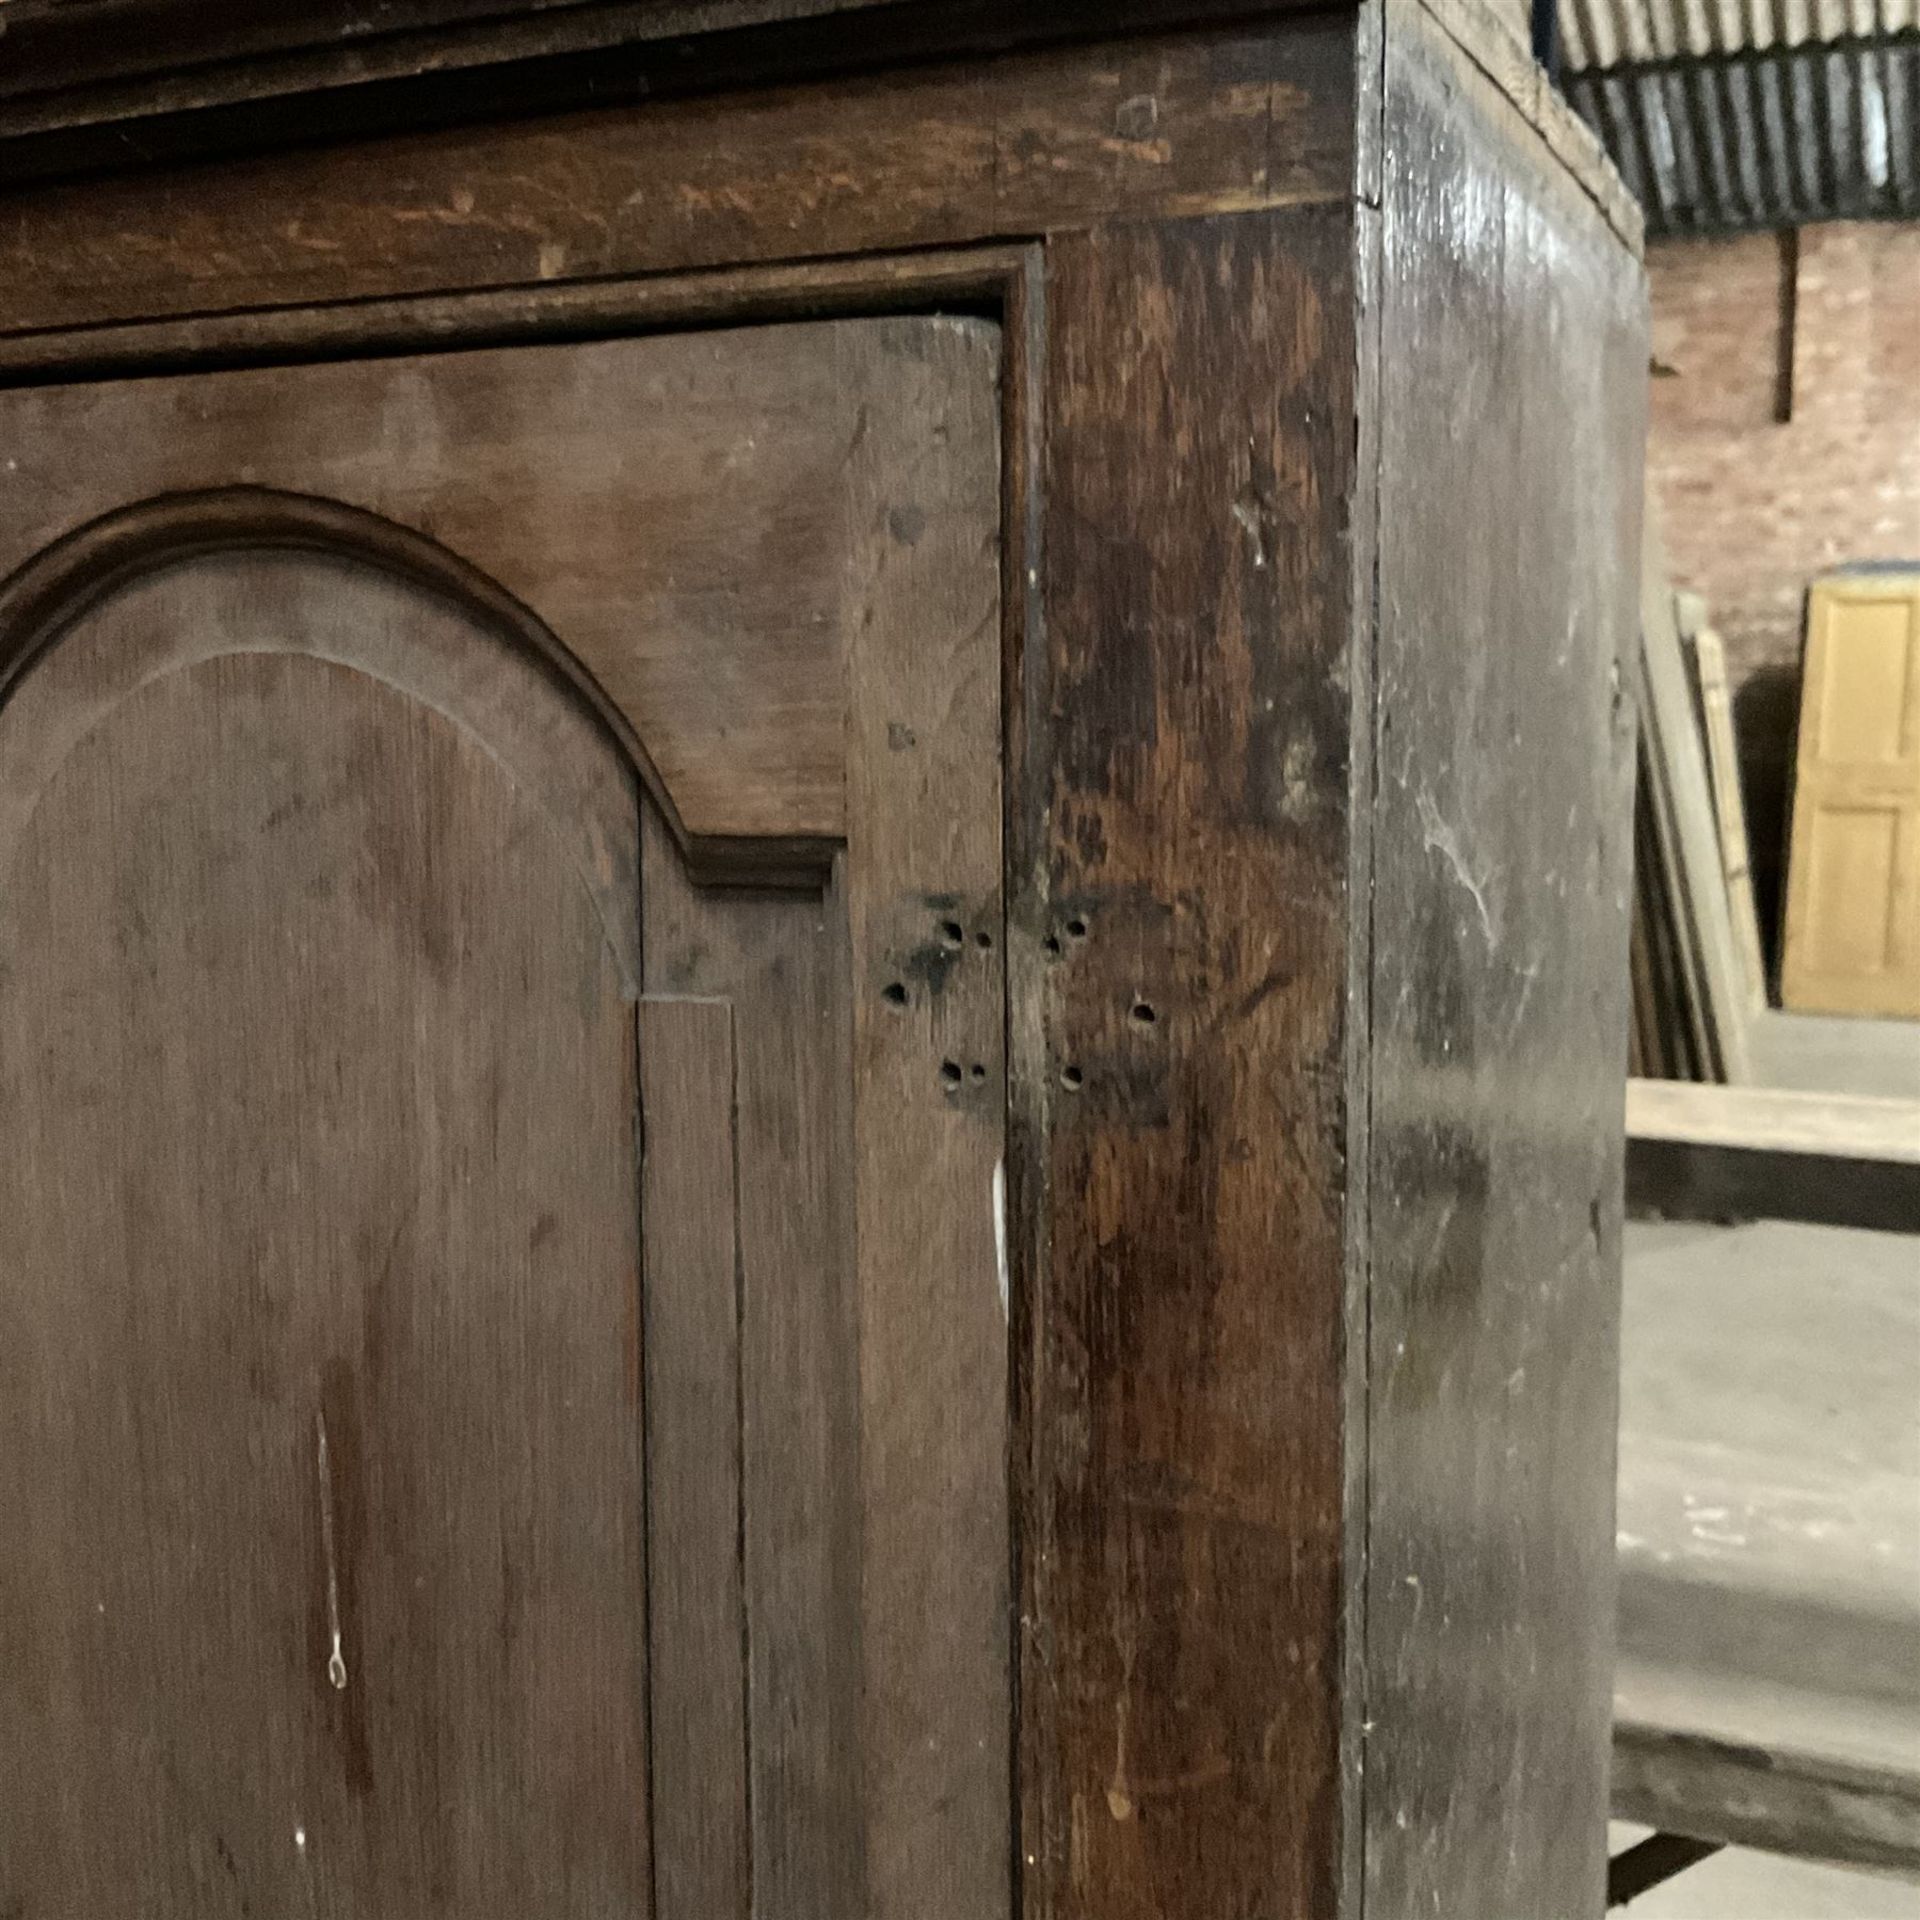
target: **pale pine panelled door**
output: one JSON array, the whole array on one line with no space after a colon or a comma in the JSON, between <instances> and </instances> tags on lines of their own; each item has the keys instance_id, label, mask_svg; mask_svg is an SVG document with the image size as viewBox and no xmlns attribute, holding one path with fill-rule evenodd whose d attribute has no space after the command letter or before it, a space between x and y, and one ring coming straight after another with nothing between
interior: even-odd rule
<instances>
[{"instance_id":1,"label":"pale pine panelled door","mask_svg":"<svg viewBox=\"0 0 1920 1920\"><path fill-rule=\"evenodd\" d=\"M998 337L986 324L908 318L170 377L0 393L0 1695L0 1913L12 1920L465 1920L988 1919L1009 1912L1010 1854L1006 1308L993 1211L1003 1150Z\"/></svg>"},{"instance_id":2,"label":"pale pine panelled door","mask_svg":"<svg viewBox=\"0 0 1920 1920\"><path fill-rule=\"evenodd\" d=\"M1838 573L1816 582L1810 592L1783 944L1782 1001L1790 1009L1848 1014L1920 1016L1920 568L1910 570Z\"/></svg>"}]
</instances>

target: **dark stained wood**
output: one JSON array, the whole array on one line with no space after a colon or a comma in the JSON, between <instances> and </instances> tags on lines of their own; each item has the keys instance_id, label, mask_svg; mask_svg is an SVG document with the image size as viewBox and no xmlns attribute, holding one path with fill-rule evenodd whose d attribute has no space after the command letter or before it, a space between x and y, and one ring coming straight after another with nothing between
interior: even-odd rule
<instances>
[{"instance_id":1,"label":"dark stained wood","mask_svg":"<svg viewBox=\"0 0 1920 1920\"><path fill-rule=\"evenodd\" d=\"M985 66L936 66L850 83L559 117L259 158L219 170L219 192L207 192L208 168L186 168L12 195L0 201L0 332L231 308L665 271L1031 235L1122 215L1141 218L1344 196L1351 180L1350 33L1331 18L1283 34L1222 32L1048 52Z\"/></svg>"},{"instance_id":2,"label":"dark stained wood","mask_svg":"<svg viewBox=\"0 0 1920 1920\"><path fill-rule=\"evenodd\" d=\"M326 655L325 623L357 619L430 653L458 644L432 601L380 605L351 580L208 562L175 578L171 600L125 596L90 613L68 644L123 656L222 610L289 650L222 654L131 685L49 766L11 847L0 951L4 1149L0 1154L0 1642L0 1909L37 1915L540 1911L648 1911L643 1593L632 1011L620 962L566 844L491 752L483 709L442 712ZM0 765L20 767L21 732L59 719L0 710ZM580 716L569 751L623 773L593 721ZM560 704L534 673L520 696Z\"/></svg>"},{"instance_id":3,"label":"dark stained wood","mask_svg":"<svg viewBox=\"0 0 1920 1920\"><path fill-rule=\"evenodd\" d=\"M1333 210L1117 230L1050 250L1046 534L1047 676L1012 857L1018 934L1045 958L1040 1030L1016 1022L1016 1102L1041 1158L1024 1474L1022 1836L1029 1920L1157 1920L1165 1914L1332 1915L1339 1899L1344 1084L1348 709L1344 509L1353 443L1350 217Z\"/></svg>"},{"instance_id":4,"label":"dark stained wood","mask_svg":"<svg viewBox=\"0 0 1920 1920\"><path fill-rule=\"evenodd\" d=\"M645 1316L643 1344L647 1402L648 1590L655 1913L659 1920L748 1920L752 1897L746 1650L750 1628L740 1547L745 1518L740 1453L742 1425L732 1009L724 1000L648 998L639 1009L639 1079L644 1146Z\"/></svg>"},{"instance_id":5,"label":"dark stained wood","mask_svg":"<svg viewBox=\"0 0 1920 1920\"><path fill-rule=\"evenodd\" d=\"M28 390L0 396L0 576L18 569L53 541L128 503L238 480L344 502L426 536L531 610L598 687L616 723L648 763L697 865L715 872L822 871L845 827L846 653L871 534L842 476L865 419L899 404L855 352L835 357L832 325L585 345L554 352L505 351ZM310 542L293 513L241 498L170 534L166 518L113 538L111 553L67 556L53 570L157 563L169 541Z\"/></svg>"},{"instance_id":6,"label":"dark stained wood","mask_svg":"<svg viewBox=\"0 0 1920 1920\"><path fill-rule=\"evenodd\" d=\"M1365 1789L1366 1912L1523 1920L1600 1911L1605 1874L1621 1169L1619 1113L1627 1042L1627 889L1645 312L1642 281L1589 197L1542 161L1537 135L1417 9L1388 12L1380 334L1379 578L1370 627L1377 679L1372 851L1370 1367Z\"/></svg>"},{"instance_id":7,"label":"dark stained wood","mask_svg":"<svg viewBox=\"0 0 1920 1920\"><path fill-rule=\"evenodd\" d=\"M949 321L903 334L893 373L916 438L944 455L916 470L885 442L860 448L889 543L877 556L850 659L849 812L845 883L850 923L856 1267L859 1305L863 1670L862 1761L870 1794L866 1909L872 1920L972 1920L1011 1913L1012 1853L1009 1455L1006 1267L1004 1262L1005 990L999 759L1001 735L999 374L997 329L978 321Z\"/></svg>"}]
</instances>

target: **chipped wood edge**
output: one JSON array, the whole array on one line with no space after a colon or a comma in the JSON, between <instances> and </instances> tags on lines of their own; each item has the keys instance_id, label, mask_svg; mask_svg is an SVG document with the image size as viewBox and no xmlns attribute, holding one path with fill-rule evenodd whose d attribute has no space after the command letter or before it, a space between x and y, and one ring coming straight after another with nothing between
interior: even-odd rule
<instances>
[{"instance_id":1,"label":"chipped wood edge","mask_svg":"<svg viewBox=\"0 0 1920 1920\"><path fill-rule=\"evenodd\" d=\"M1616 236L1636 259L1645 259L1645 215L1595 133L1582 120L1512 29L1480 0L1415 0L1419 11L1500 92L1563 171L1597 209Z\"/></svg>"}]
</instances>

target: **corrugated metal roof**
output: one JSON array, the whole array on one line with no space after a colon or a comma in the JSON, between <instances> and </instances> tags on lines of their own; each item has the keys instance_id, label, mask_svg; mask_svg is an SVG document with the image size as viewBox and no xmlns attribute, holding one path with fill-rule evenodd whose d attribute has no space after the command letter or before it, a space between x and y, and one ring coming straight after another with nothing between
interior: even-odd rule
<instances>
[{"instance_id":1,"label":"corrugated metal roof","mask_svg":"<svg viewBox=\"0 0 1920 1920\"><path fill-rule=\"evenodd\" d=\"M1920 0L1560 0L1564 86L1572 104L1596 131L1646 210L1649 234L1728 231L1845 218L1920 218Z\"/></svg>"},{"instance_id":2,"label":"corrugated metal roof","mask_svg":"<svg viewBox=\"0 0 1920 1920\"><path fill-rule=\"evenodd\" d=\"M1563 63L1569 74L1588 69L1852 40L1883 40L1920 31L1920 0L1560 0Z\"/></svg>"},{"instance_id":3,"label":"corrugated metal roof","mask_svg":"<svg viewBox=\"0 0 1920 1920\"><path fill-rule=\"evenodd\" d=\"M1596 130L1646 211L1650 233L1709 232L1790 225L1837 218L1920 218L1920 157L1915 136L1920 120L1920 40L1907 42L1806 47L1567 75L1567 92L1574 107Z\"/></svg>"}]
</instances>

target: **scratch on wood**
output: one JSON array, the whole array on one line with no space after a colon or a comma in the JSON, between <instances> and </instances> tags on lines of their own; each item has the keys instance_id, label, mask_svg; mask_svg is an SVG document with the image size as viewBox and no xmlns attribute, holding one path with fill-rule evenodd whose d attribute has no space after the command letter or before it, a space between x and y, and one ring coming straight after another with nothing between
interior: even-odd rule
<instances>
[{"instance_id":1,"label":"scratch on wood","mask_svg":"<svg viewBox=\"0 0 1920 1920\"><path fill-rule=\"evenodd\" d=\"M1495 925L1482 884L1472 874L1453 830L1444 820L1430 794L1423 791L1418 795L1417 802L1425 843L1429 849L1439 852L1449 865L1458 881L1472 898L1488 944L1493 947L1497 938Z\"/></svg>"},{"instance_id":2,"label":"scratch on wood","mask_svg":"<svg viewBox=\"0 0 1920 1920\"><path fill-rule=\"evenodd\" d=\"M322 1541L325 1568L330 1645L328 1672L330 1682L336 1690L344 1690L349 1682L344 1656L341 1621L333 1491L329 1443L324 1410L315 1415L316 1448Z\"/></svg>"}]
</instances>

